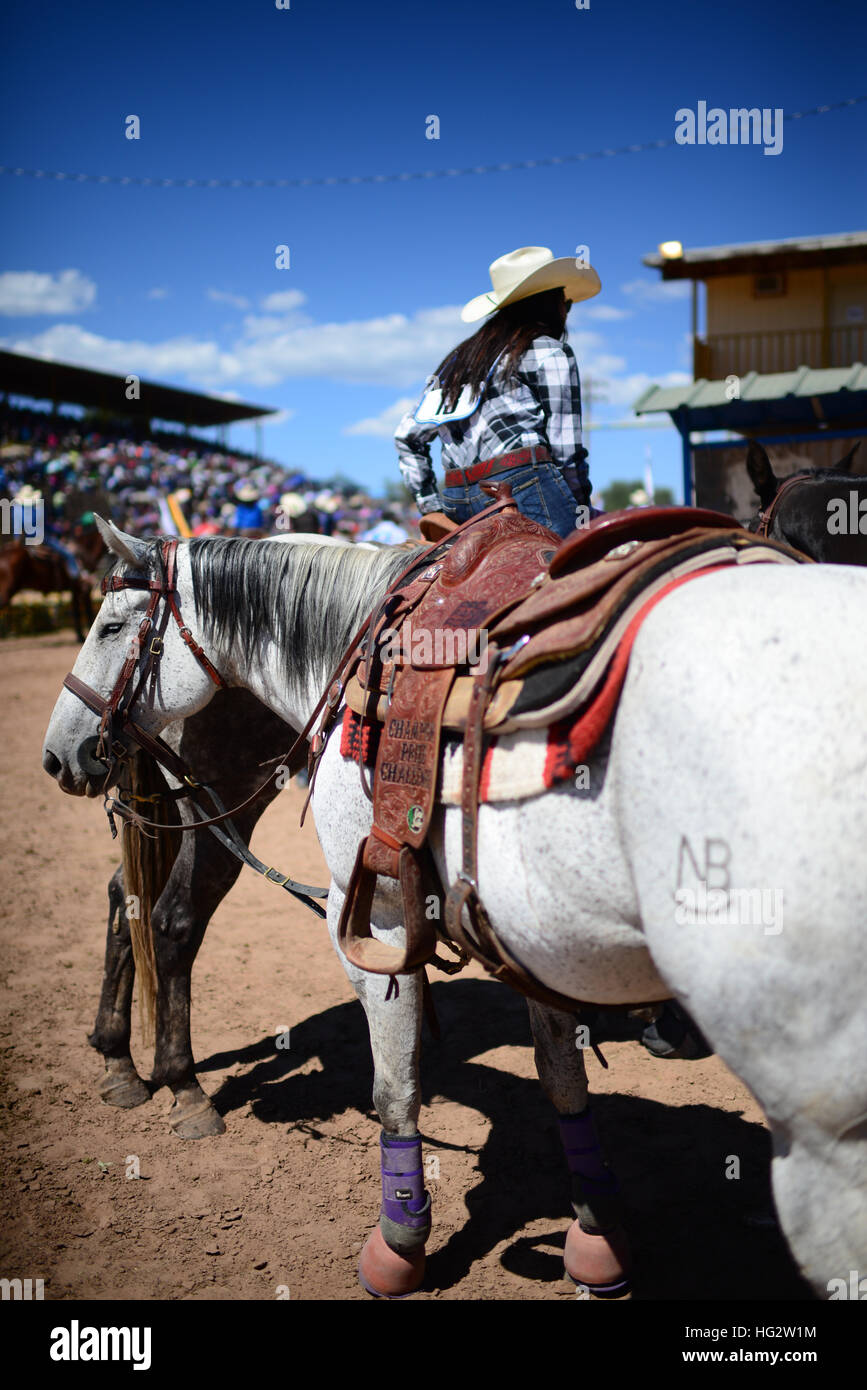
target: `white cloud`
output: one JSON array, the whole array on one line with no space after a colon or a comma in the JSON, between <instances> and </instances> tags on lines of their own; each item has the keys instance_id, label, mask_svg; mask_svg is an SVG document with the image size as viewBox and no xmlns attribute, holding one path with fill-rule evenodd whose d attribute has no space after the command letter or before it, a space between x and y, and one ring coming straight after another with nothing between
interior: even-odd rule
<instances>
[{"instance_id":1,"label":"white cloud","mask_svg":"<svg viewBox=\"0 0 867 1390\"><path fill-rule=\"evenodd\" d=\"M392 314L373 319L317 324L306 318L284 322L280 319L247 317L244 326L245 337L234 344L232 354L238 361L238 375L260 386L272 386L289 377L324 377L360 384L408 387L424 379L454 344L467 333L457 307L418 310L414 315Z\"/></svg>"},{"instance_id":2,"label":"white cloud","mask_svg":"<svg viewBox=\"0 0 867 1390\"><path fill-rule=\"evenodd\" d=\"M59 272L56 276L49 273L11 271L0 274L0 313L10 316L26 316L48 314L65 316L78 313L91 307L96 297L96 284L77 270L69 269Z\"/></svg>"},{"instance_id":3,"label":"white cloud","mask_svg":"<svg viewBox=\"0 0 867 1390\"><path fill-rule=\"evenodd\" d=\"M286 331L310 325L314 321L308 316L291 310L281 315L244 315L242 333L245 339L254 339L273 338Z\"/></svg>"},{"instance_id":4,"label":"white cloud","mask_svg":"<svg viewBox=\"0 0 867 1390\"><path fill-rule=\"evenodd\" d=\"M223 303L227 303L240 310L244 310L250 307L249 300L242 296L232 294L230 292L209 288L206 292L208 298L213 301Z\"/></svg>"},{"instance_id":5,"label":"white cloud","mask_svg":"<svg viewBox=\"0 0 867 1390\"><path fill-rule=\"evenodd\" d=\"M286 323L281 318L247 319L241 336L225 351L213 340L183 336L155 343L106 338L75 325L55 325L43 332L5 342L12 350L121 373L134 372L160 380L181 375L210 390L226 389L242 382L259 388L273 386L289 378L328 378L362 384L410 387L421 381L463 334L458 308L421 310L411 317L399 314L342 323Z\"/></svg>"},{"instance_id":6,"label":"white cloud","mask_svg":"<svg viewBox=\"0 0 867 1390\"><path fill-rule=\"evenodd\" d=\"M593 305L581 310L582 317L588 317L600 321L618 321L632 316L632 310L619 308L611 305L602 304L600 305Z\"/></svg>"},{"instance_id":7,"label":"white cloud","mask_svg":"<svg viewBox=\"0 0 867 1390\"><path fill-rule=\"evenodd\" d=\"M260 302L260 308L269 313L285 313L294 309L306 302L306 294L294 288L286 291L276 292L264 297Z\"/></svg>"},{"instance_id":8,"label":"white cloud","mask_svg":"<svg viewBox=\"0 0 867 1390\"><path fill-rule=\"evenodd\" d=\"M693 379L688 373L680 371L671 371L667 373L650 375L642 372L634 373L624 376L604 376L594 379L605 399L605 404L630 408L650 384L668 387L690 383Z\"/></svg>"},{"instance_id":9,"label":"white cloud","mask_svg":"<svg viewBox=\"0 0 867 1390\"><path fill-rule=\"evenodd\" d=\"M237 364L230 353L222 353L215 343L181 337L154 344L136 340L109 339L87 331L76 325L57 324L41 333L15 339L3 339L3 346L17 352L121 374L134 373L144 377L163 381L178 376L191 377L204 384L206 389L212 389L215 383L238 375Z\"/></svg>"},{"instance_id":10,"label":"white cloud","mask_svg":"<svg viewBox=\"0 0 867 1390\"><path fill-rule=\"evenodd\" d=\"M386 408L377 416L364 418L344 428L342 433L346 435L361 435L393 438L395 429L405 413L417 405L419 396L403 396Z\"/></svg>"},{"instance_id":11,"label":"white cloud","mask_svg":"<svg viewBox=\"0 0 867 1390\"><path fill-rule=\"evenodd\" d=\"M691 291L691 282L684 280L669 281L637 279L621 285L621 292L632 297L638 305L654 304L688 298Z\"/></svg>"},{"instance_id":12,"label":"white cloud","mask_svg":"<svg viewBox=\"0 0 867 1390\"><path fill-rule=\"evenodd\" d=\"M168 289L164 287L154 287L147 292L147 298L153 300L161 300L166 299L169 295Z\"/></svg>"},{"instance_id":13,"label":"white cloud","mask_svg":"<svg viewBox=\"0 0 867 1390\"><path fill-rule=\"evenodd\" d=\"M316 378L418 391L401 397L377 415L360 419L345 428L344 434L389 438L404 411L414 405L426 376L467 331L457 306L445 306L363 320L317 323L289 308L286 315L247 316L235 341L225 349L213 339L184 335L153 343L104 337L72 324L56 324L42 332L5 340L2 345L17 351L125 375L131 372L155 381L186 380L199 389L214 393L251 394L293 379ZM594 388L612 406L629 407L653 379L667 385L690 381L688 373L676 371L655 379L644 373L627 373L627 358L607 350L604 338L592 330L570 333L570 343L576 352L586 393Z\"/></svg>"}]
</instances>

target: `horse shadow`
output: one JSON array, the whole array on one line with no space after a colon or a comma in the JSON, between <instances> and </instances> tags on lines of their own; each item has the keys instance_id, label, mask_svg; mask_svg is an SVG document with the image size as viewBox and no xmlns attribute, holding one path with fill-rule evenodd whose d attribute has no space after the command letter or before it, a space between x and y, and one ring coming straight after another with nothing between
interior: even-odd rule
<instances>
[{"instance_id":1,"label":"horse shadow","mask_svg":"<svg viewBox=\"0 0 867 1390\"><path fill-rule=\"evenodd\" d=\"M625 1224L634 1255L633 1298L644 1300L811 1299L812 1293L797 1271L775 1219L770 1184L771 1140L763 1126L705 1104L669 1105L631 1095L594 1095L594 1110L603 1144L622 1186ZM465 1194L467 1220L428 1258L424 1289L453 1288L477 1262L499 1246L503 1269L538 1282L563 1283L562 1250L571 1215L568 1176L559 1141L556 1114L536 1080L515 1076L473 1059L500 1046L532 1047L528 1015L522 998L492 981L456 980L431 986L443 1035L437 1043L425 1036L420 1068L423 1105L442 1098L483 1114L491 1129L476 1159L477 1182ZM315 1134L315 1118L332 1119L353 1109L375 1118L371 1105L373 1070L366 1024L361 1006L356 1001L335 1006L292 1027L289 1049L278 1049L272 1036L241 1049L213 1054L196 1065L197 1072L217 1071L237 1062L250 1069L226 1081L211 1099L222 1114L248 1106L262 1123L293 1124L303 1115L305 1131ZM442 1156L453 1147L433 1135L425 1136L425 1152ZM549 1220L551 1231L527 1236L526 1227ZM308 1075L300 1070L317 1057L323 1070ZM436 1104L428 1115L435 1128Z\"/></svg>"}]
</instances>

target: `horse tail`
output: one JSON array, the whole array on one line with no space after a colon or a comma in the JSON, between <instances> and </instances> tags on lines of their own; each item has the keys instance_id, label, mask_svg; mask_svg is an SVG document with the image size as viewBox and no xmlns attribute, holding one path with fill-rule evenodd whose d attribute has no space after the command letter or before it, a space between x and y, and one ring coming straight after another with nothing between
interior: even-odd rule
<instances>
[{"instance_id":1,"label":"horse tail","mask_svg":"<svg viewBox=\"0 0 867 1390\"><path fill-rule=\"evenodd\" d=\"M139 989L139 1017L144 1042L149 1043L153 1038L156 1012L157 972L151 916L152 910L165 886L181 845L180 819L175 801L166 795L168 788L157 762L149 755L138 752L126 764L120 789L122 798L144 817L160 823L160 829L144 828L131 821L124 822L122 833L122 864L132 952Z\"/></svg>"}]
</instances>

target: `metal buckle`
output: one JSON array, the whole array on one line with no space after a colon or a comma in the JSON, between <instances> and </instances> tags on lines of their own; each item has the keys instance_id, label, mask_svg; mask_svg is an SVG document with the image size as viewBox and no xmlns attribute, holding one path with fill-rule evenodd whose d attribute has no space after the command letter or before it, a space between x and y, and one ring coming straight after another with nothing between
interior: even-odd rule
<instances>
[{"instance_id":1,"label":"metal buckle","mask_svg":"<svg viewBox=\"0 0 867 1390\"><path fill-rule=\"evenodd\" d=\"M278 886L284 886L289 880L289 875L280 876L278 872L276 876L272 877L276 872L272 866L266 869L263 877Z\"/></svg>"},{"instance_id":2,"label":"metal buckle","mask_svg":"<svg viewBox=\"0 0 867 1390\"><path fill-rule=\"evenodd\" d=\"M530 639L528 634L524 634L519 638L507 649L502 650L497 653L496 660L498 665L502 665L509 661L524 646L528 643Z\"/></svg>"},{"instance_id":3,"label":"metal buckle","mask_svg":"<svg viewBox=\"0 0 867 1390\"><path fill-rule=\"evenodd\" d=\"M119 761L124 761L129 755L126 746L120 740L116 740L111 744L110 751L113 757Z\"/></svg>"},{"instance_id":4,"label":"metal buckle","mask_svg":"<svg viewBox=\"0 0 867 1390\"><path fill-rule=\"evenodd\" d=\"M149 654L155 656L160 656L163 652L163 639L158 635L153 636L149 649Z\"/></svg>"}]
</instances>

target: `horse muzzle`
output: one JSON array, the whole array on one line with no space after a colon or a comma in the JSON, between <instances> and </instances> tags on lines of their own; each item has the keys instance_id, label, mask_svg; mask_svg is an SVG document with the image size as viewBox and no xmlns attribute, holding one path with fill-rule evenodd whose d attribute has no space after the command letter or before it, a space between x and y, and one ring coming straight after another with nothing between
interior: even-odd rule
<instances>
[{"instance_id":1,"label":"horse muzzle","mask_svg":"<svg viewBox=\"0 0 867 1390\"><path fill-rule=\"evenodd\" d=\"M63 791L72 795L94 797L100 794L105 784L107 771L105 763L95 758L98 737L92 736L85 739L79 746L73 761L65 761L46 745L43 751L42 765L47 774L55 779Z\"/></svg>"}]
</instances>

